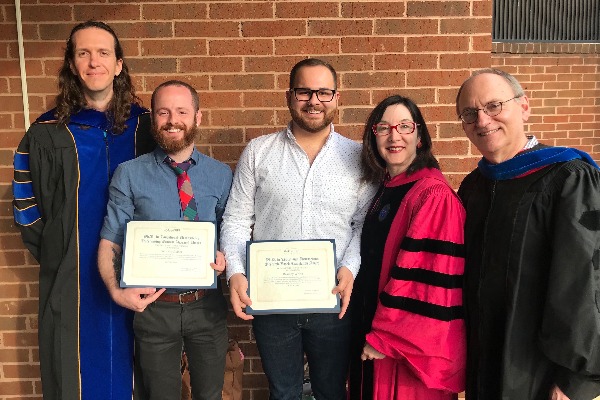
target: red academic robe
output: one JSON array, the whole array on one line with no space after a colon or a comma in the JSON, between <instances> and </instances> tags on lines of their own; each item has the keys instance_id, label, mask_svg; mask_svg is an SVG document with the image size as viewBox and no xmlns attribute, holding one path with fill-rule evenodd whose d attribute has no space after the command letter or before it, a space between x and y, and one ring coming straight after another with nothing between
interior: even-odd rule
<instances>
[{"instance_id":1,"label":"red academic robe","mask_svg":"<svg viewBox=\"0 0 600 400\"><path fill-rule=\"evenodd\" d=\"M466 349L462 299L462 283L464 268L464 232L465 211L460 201L438 169L423 169L411 175L401 174L384 183L383 193L399 188L400 195L405 193L394 215L394 201L387 196L386 205L381 202L385 195L377 197L369 214L376 214L380 221L388 216L393 219L384 245L378 287L378 298L370 330L366 335L366 342L385 355L384 359L374 360L372 369L364 369L362 373L373 373L373 399L418 400L450 399L464 389ZM357 398L367 398L363 390L363 395Z\"/></svg>"}]
</instances>

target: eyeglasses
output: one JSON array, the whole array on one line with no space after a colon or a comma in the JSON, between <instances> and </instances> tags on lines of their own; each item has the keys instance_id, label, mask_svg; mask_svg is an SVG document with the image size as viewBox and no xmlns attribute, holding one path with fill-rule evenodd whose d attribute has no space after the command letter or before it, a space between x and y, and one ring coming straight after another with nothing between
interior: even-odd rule
<instances>
[{"instance_id":1,"label":"eyeglasses","mask_svg":"<svg viewBox=\"0 0 600 400\"><path fill-rule=\"evenodd\" d=\"M329 102L333 100L336 90L332 89L322 88L314 90L307 88L293 88L289 90L294 92L295 98L299 101L309 101L312 97L315 93L317 98L320 102Z\"/></svg>"},{"instance_id":2,"label":"eyeglasses","mask_svg":"<svg viewBox=\"0 0 600 400\"><path fill-rule=\"evenodd\" d=\"M385 136L390 134L394 128L399 134L410 134L414 132L417 126L421 125L411 121L405 121L395 125L391 125L387 123L379 123L372 126L373 133L377 136Z\"/></svg>"},{"instance_id":3,"label":"eyeglasses","mask_svg":"<svg viewBox=\"0 0 600 400\"><path fill-rule=\"evenodd\" d=\"M481 110L487 115L491 117L497 116L502 112L503 108L503 104L515 99L522 97L519 95L505 101L489 102L482 108L477 109L473 108L468 108L463 111L459 116L462 121L467 124L471 124L477 121L478 117L478 112Z\"/></svg>"}]
</instances>

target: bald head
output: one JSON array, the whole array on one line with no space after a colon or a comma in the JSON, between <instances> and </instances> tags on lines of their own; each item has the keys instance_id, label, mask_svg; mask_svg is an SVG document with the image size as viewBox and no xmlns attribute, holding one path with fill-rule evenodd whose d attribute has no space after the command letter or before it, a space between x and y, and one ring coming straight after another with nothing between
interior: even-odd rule
<instances>
[{"instance_id":1,"label":"bald head","mask_svg":"<svg viewBox=\"0 0 600 400\"><path fill-rule=\"evenodd\" d=\"M484 70L475 74L463 83L458 93L456 107L458 115L465 114L472 114L474 121L470 123L462 122L462 127L469 139L487 160L493 163L500 163L513 157L522 150L527 142L524 123L528 120L530 113L528 98L524 95L521 87L515 79L507 79L505 73L501 74L488 70ZM470 118L464 118L470 122Z\"/></svg>"}]
</instances>

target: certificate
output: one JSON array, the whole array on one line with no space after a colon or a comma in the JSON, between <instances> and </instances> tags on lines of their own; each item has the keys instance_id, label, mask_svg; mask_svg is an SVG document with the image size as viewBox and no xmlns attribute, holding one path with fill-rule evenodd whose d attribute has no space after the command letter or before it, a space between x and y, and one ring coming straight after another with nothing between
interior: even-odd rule
<instances>
[{"instance_id":1,"label":"certificate","mask_svg":"<svg viewBox=\"0 0 600 400\"><path fill-rule=\"evenodd\" d=\"M248 294L253 304L245 309L248 314L257 314L339 312L340 308L338 296L331 293L332 289L336 286L336 267L335 240L308 240L304 241L263 241L247 242L247 276L249 284Z\"/></svg>"},{"instance_id":2,"label":"certificate","mask_svg":"<svg viewBox=\"0 0 600 400\"><path fill-rule=\"evenodd\" d=\"M129 221L126 226L120 287L186 288L216 288L216 272L211 268L210 263L215 261L216 249L216 225L212 222L186 221Z\"/></svg>"}]
</instances>

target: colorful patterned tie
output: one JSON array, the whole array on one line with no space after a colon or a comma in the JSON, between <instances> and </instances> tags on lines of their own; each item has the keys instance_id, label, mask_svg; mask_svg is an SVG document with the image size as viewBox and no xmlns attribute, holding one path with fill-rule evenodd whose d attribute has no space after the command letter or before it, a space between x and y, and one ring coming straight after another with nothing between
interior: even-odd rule
<instances>
[{"instance_id":1,"label":"colorful patterned tie","mask_svg":"<svg viewBox=\"0 0 600 400\"><path fill-rule=\"evenodd\" d=\"M177 184L184 220L198 220L197 208L192 188L191 182L187 173L191 163L188 161L181 163L172 162L168 163L177 175Z\"/></svg>"}]
</instances>

